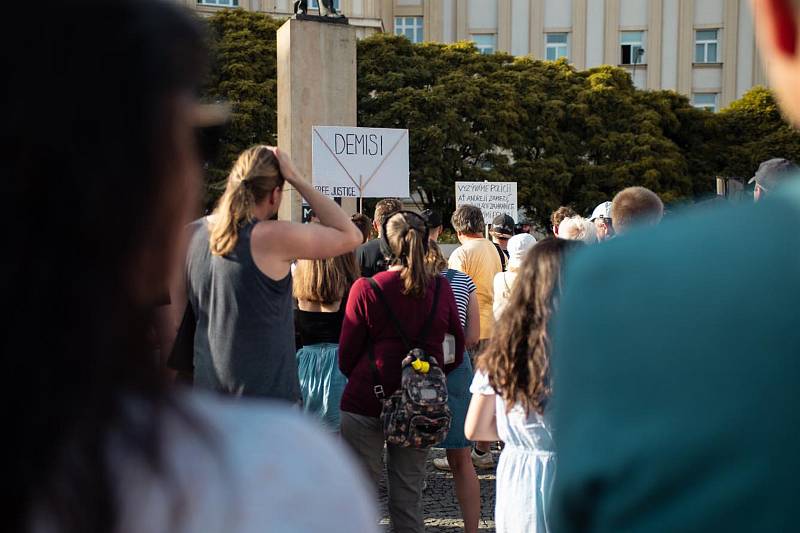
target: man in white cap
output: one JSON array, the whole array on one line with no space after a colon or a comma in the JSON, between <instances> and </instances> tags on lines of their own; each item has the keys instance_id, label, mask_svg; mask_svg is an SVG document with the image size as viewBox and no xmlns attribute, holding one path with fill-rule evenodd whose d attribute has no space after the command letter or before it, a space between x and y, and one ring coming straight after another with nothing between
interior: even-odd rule
<instances>
[{"instance_id":1,"label":"man in white cap","mask_svg":"<svg viewBox=\"0 0 800 533\"><path fill-rule=\"evenodd\" d=\"M611 215L612 202L606 201L597 206L594 210L589 220L595 225L596 229L597 240L600 242L610 239L614 236L614 232Z\"/></svg>"}]
</instances>

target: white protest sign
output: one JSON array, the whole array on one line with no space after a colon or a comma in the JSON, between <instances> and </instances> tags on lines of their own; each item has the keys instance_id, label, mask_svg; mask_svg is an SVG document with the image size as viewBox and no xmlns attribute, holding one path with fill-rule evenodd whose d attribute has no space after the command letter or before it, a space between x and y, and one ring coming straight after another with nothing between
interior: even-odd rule
<instances>
[{"instance_id":1,"label":"white protest sign","mask_svg":"<svg viewBox=\"0 0 800 533\"><path fill-rule=\"evenodd\" d=\"M394 197L405 198L409 197L409 139L408 130L402 129L368 128L329 126L313 126L312 131L312 185L326 196L337 197Z\"/></svg>"},{"instance_id":2,"label":"white protest sign","mask_svg":"<svg viewBox=\"0 0 800 533\"><path fill-rule=\"evenodd\" d=\"M504 214L511 216L516 222L518 217L517 212L517 182L456 182L456 207L463 205L471 205L481 208L486 224L490 224L496 216Z\"/></svg>"}]
</instances>

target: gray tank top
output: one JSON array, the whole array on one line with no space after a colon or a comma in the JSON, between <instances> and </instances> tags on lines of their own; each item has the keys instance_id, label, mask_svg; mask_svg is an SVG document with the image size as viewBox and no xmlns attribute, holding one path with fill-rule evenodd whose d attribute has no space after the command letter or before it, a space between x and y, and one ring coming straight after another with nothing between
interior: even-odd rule
<instances>
[{"instance_id":1,"label":"gray tank top","mask_svg":"<svg viewBox=\"0 0 800 533\"><path fill-rule=\"evenodd\" d=\"M282 399L295 402L301 398L295 354L291 272L281 281L274 281L260 271L254 262L251 252L251 233L255 223L250 223L240 230L237 243L233 252L223 257L210 254L208 223L205 218L194 222L187 258L187 276L188 296L197 320L194 342L194 384L199 387L239 396L255 396Z\"/></svg>"}]
</instances>

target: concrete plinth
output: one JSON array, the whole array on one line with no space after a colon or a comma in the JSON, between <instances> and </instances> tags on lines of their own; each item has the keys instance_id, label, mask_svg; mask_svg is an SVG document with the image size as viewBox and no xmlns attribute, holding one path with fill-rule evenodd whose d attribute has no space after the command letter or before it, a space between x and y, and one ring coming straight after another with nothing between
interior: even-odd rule
<instances>
[{"instance_id":1,"label":"concrete plinth","mask_svg":"<svg viewBox=\"0 0 800 533\"><path fill-rule=\"evenodd\" d=\"M357 105L356 56L356 28L347 25L324 23L305 20L290 19L279 28L277 34L277 83L278 146L289 153L303 176L310 181L312 168L311 145L312 126L355 126ZM286 186L278 217L282 220L302 221L302 198L293 188ZM355 212L356 199L344 199L342 205L350 213Z\"/></svg>"}]
</instances>

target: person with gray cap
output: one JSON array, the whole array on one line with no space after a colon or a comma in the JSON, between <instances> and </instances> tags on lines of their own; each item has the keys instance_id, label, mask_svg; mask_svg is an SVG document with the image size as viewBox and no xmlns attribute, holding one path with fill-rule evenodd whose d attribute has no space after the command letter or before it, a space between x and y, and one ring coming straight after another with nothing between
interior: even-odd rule
<instances>
[{"instance_id":1,"label":"person with gray cap","mask_svg":"<svg viewBox=\"0 0 800 533\"><path fill-rule=\"evenodd\" d=\"M597 240L600 242L612 238L615 234L612 222L611 213L612 202L606 201L598 205L594 210L589 220L595 225Z\"/></svg>"},{"instance_id":2,"label":"person with gray cap","mask_svg":"<svg viewBox=\"0 0 800 533\"><path fill-rule=\"evenodd\" d=\"M777 186L785 179L800 173L800 169L792 162L786 159L780 158L775 158L762 162L755 174L747 183L755 183L754 194L754 201L758 201Z\"/></svg>"}]
</instances>

